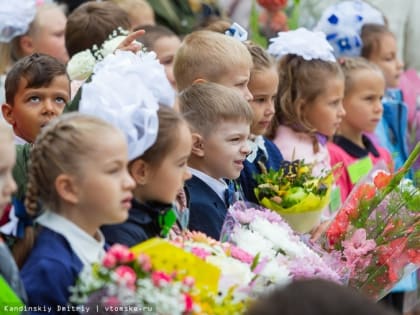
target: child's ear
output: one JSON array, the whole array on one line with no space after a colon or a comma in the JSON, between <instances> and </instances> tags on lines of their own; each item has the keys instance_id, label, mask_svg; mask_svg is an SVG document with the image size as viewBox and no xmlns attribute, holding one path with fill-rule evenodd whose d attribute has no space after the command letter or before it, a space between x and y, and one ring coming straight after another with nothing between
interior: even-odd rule
<instances>
[{"instance_id":1,"label":"child's ear","mask_svg":"<svg viewBox=\"0 0 420 315\"><path fill-rule=\"evenodd\" d=\"M31 37L27 35L23 35L19 40L19 45L21 49L23 55L31 55L33 52L34 54L34 48L33 41Z\"/></svg>"},{"instance_id":2,"label":"child's ear","mask_svg":"<svg viewBox=\"0 0 420 315\"><path fill-rule=\"evenodd\" d=\"M78 186L74 177L68 174L63 173L59 175L58 175L54 183L56 191L60 198L70 204L77 204L79 200L79 192Z\"/></svg>"},{"instance_id":3,"label":"child's ear","mask_svg":"<svg viewBox=\"0 0 420 315\"><path fill-rule=\"evenodd\" d=\"M130 168L130 173L136 183L136 185L144 185L146 184L148 180L147 181L150 172L150 168L148 164L143 160L142 159L138 159L131 163Z\"/></svg>"},{"instance_id":4,"label":"child's ear","mask_svg":"<svg viewBox=\"0 0 420 315\"><path fill-rule=\"evenodd\" d=\"M198 78L194 80L193 83L193 84L197 84L204 83L208 82L208 80L202 78Z\"/></svg>"},{"instance_id":5,"label":"child's ear","mask_svg":"<svg viewBox=\"0 0 420 315\"><path fill-rule=\"evenodd\" d=\"M4 118L10 125L14 126L15 122L15 120L13 114L13 106L10 105L6 103L4 103L1 108L2 112L2 114Z\"/></svg>"},{"instance_id":6,"label":"child's ear","mask_svg":"<svg viewBox=\"0 0 420 315\"><path fill-rule=\"evenodd\" d=\"M200 134L192 132L192 154L197 155L195 156L203 157L204 155L204 143L203 138Z\"/></svg>"}]
</instances>

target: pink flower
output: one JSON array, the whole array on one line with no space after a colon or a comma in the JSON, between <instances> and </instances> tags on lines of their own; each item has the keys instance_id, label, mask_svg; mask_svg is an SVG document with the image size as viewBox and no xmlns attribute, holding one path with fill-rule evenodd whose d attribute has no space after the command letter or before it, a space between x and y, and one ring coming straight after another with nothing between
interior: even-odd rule
<instances>
[{"instance_id":1,"label":"pink flower","mask_svg":"<svg viewBox=\"0 0 420 315\"><path fill-rule=\"evenodd\" d=\"M112 307L116 307L120 305L121 303L119 299L115 296L104 297L104 304L107 306Z\"/></svg>"},{"instance_id":2,"label":"pink flower","mask_svg":"<svg viewBox=\"0 0 420 315\"><path fill-rule=\"evenodd\" d=\"M231 256L236 259L240 260L240 261L248 264L252 264L254 257L250 254L242 249L232 245L230 250L231 252Z\"/></svg>"},{"instance_id":3,"label":"pink flower","mask_svg":"<svg viewBox=\"0 0 420 315\"><path fill-rule=\"evenodd\" d=\"M166 283L170 283L172 280L171 276L164 272L156 271L152 273L151 277L153 284L157 287L159 287Z\"/></svg>"},{"instance_id":4,"label":"pink flower","mask_svg":"<svg viewBox=\"0 0 420 315\"><path fill-rule=\"evenodd\" d=\"M188 294L184 294L184 298L185 310L184 312L188 313L193 311L194 302L192 297Z\"/></svg>"},{"instance_id":5,"label":"pink flower","mask_svg":"<svg viewBox=\"0 0 420 315\"><path fill-rule=\"evenodd\" d=\"M144 254L140 254L137 258L137 261L138 263L145 272L149 272L152 268L151 260L149 256Z\"/></svg>"},{"instance_id":6,"label":"pink flower","mask_svg":"<svg viewBox=\"0 0 420 315\"><path fill-rule=\"evenodd\" d=\"M102 261L102 265L105 267L110 269L111 268L115 267L117 261L114 255L107 253L106 252L105 256Z\"/></svg>"},{"instance_id":7,"label":"pink flower","mask_svg":"<svg viewBox=\"0 0 420 315\"><path fill-rule=\"evenodd\" d=\"M210 253L204 249L199 247L194 247L191 249L191 253L204 260L210 255Z\"/></svg>"},{"instance_id":8,"label":"pink flower","mask_svg":"<svg viewBox=\"0 0 420 315\"><path fill-rule=\"evenodd\" d=\"M120 266L115 269L115 273L119 276L118 282L125 285L129 288L131 289L135 289L135 285L137 277L136 273L135 272L131 267L127 266Z\"/></svg>"},{"instance_id":9,"label":"pink flower","mask_svg":"<svg viewBox=\"0 0 420 315\"><path fill-rule=\"evenodd\" d=\"M183 280L183 284L187 286L188 287L192 288L193 287L195 283L195 279L194 278L190 276L186 276Z\"/></svg>"},{"instance_id":10,"label":"pink flower","mask_svg":"<svg viewBox=\"0 0 420 315\"><path fill-rule=\"evenodd\" d=\"M371 260L371 255L376 246L376 242L373 240L366 240L366 229L357 229L353 234L351 238L342 242L344 249L343 253L346 259L348 265L353 271L357 268L358 270L362 270L368 266Z\"/></svg>"},{"instance_id":11,"label":"pink flower","mask_svg":"<svg viewBox=\"0 0 420 315\"><path fill-rule=\"evenodd\" d=\"M117 262L123 263L127 263L132 261L136 258L135 257L134 253L130 251L130 250L127 246L119 244L115 244L108 250L108 254L112 255L116 258Z\"/></svg>"}]
</instances>

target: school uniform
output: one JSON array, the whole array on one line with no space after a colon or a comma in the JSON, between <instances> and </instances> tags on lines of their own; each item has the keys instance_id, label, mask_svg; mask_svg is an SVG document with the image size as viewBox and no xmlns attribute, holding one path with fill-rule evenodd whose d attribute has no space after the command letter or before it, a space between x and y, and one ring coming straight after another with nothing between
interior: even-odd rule
<instances>
[{"instance_id":1,"label":"school uniform","mask_svg":"<svg viewBox=\"0 0 420 315\"><path fill-rule=\"evenodd\" d=\"M379 146L375 146L371 140L367 136L363 135L362 140L364 147L359 146L343 136L336 136L332 139L334 143L328 143L327 145L331 161L331 167L338 163L342 163L343 167L337 180L336 184L340 187L341 199L343 202L348 196L355 185L351 180L349 172L349 167L360 159L369 157L372 162L372 166L383 161L385 167L393 164L391 155L387 150Z\"/></svg>"},{"instance_id":2,"label":"school uniform","mask_svg":"<svg viewBox=\"0 0 420 315\"><path fill-rule=\"evenodd\" d=\"M173 207L172 205L155 202L151 203L141 203L134 199L132 201L132 207L129 211L129 217L124 223L120 224L102 226L101 229L105 237L106 242L111 245L115 243L119 243L131 247L154 237L161 237L161 228L158 221L159 215L164 213Z\"/></svg>"},{"instance_id":3,"label":"school uniform","mask_svg":"<svg viewBox=\"0 0 420 315\"><path fill-rule=\"evenodd\" d=\"M58 306L67 306L70 294L69 287L74 285L83 267L88 266L93 263L101 261L105 253L104 247L105 243L103 236L98 230L99 241L89 235L72 222L52 212L47 212L39 217L37 221L41 226L33 248L21 271L21 275L28 297L28 306L40 306L51 307L51 312L37 312L32 314L77 314L73 312L59 311Z\"/></svg>"},{"instance_id":4,"label":"school uniform","mask_svg":"<svg viewBox=\"0 0 420 315\"><path fill-rule=\"evenodd\" d=\"M282 160L283 160L283 156L277 147L273 142L262 136L257 136L250 144L252 151L244 162L244 167L240 175L239 180L243 195L246 200L254 203L258 203L257 199L254 192L254 188L258 185L255 179L255 175L263 173L259 164L259 162L263 164L267 170L273 169L277 171Z\"/></svg>"},{"instance_id":5,"label":"school uniform","mask_svg":"<svg viewBox=\"0 0 420 315\"><path fill-rule=\"evenodd\" d=\"M189 197L189 205L190 213L189 224L188 226L191 231L200 231L217 240L219 240L221 231L229 205L229 198L226 193L228 192L229 188L226 182L221 179L215 179L202 172L189 168L192 174L192 178L185 182L185 189Z\"/></svg>"}]
</instances>

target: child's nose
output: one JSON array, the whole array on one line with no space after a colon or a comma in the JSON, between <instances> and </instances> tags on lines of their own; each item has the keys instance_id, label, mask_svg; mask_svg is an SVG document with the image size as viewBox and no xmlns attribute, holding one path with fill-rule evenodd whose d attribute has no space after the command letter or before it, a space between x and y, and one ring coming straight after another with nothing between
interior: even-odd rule
<instances>
[{"instance_id":1,"label":"child's nose","mask_svg":"<svg viewBox=\"0 0 420 315\"><path fill-rule=\"evenodd\" d=\"M8 197L14 193L16 191L17 187L16 183L12 175L9 175L7 179L4 187L3 194L4 195Z\"/></svg>"},{"instance_id":2,"label":"child's nose","mask_svg":"<svg viewBox=\"0 0 420 315\"><path fill-rule=\"evenodd\" d=\"M249 90L247 86L246 85L244 89L243 93L244 91L244 96L245 98L248 102L253 100L253 96Z\"/></svg>"},{"instance_id":3,"label":"child's nose","mask_svg":"<svg viewBox=\"0 0 420 315\"><path fill-rule=\"evenodd\" d=\"M188 168L187 167L184 173L184 178L183 176L184 181L185 181L191 178L192 176L192 175Z\"/></svg>"}]
</instances>

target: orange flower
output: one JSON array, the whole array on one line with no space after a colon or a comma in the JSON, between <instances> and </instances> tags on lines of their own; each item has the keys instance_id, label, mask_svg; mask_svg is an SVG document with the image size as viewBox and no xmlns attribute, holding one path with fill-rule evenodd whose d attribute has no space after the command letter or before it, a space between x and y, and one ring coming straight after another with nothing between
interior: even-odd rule
<instances>
[{"instance_id":1,"label":"orange flower","mask_svg":"<svg viewBox=\"0 0 420 315\"><path fill-rule=\"evenodd\" d=\"M384 188L384 187L388 186L393 176L390 174L383 171L379 171L376 175L374 179L374 183L377 188L380 189Z\"/></svg>"}]
</instances>

